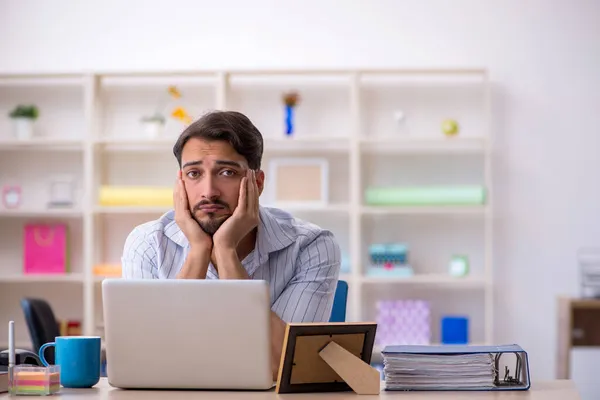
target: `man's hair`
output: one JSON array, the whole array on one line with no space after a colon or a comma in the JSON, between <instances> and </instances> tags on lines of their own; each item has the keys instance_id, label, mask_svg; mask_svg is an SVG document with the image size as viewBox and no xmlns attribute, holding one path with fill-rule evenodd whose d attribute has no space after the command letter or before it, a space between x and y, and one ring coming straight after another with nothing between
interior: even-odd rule
<instances>
[{"instance_id":1,"label":"man's hair","mask_svg":"<svg viewBox=\"0 0 600 400\"><path fill-rule=\"evenodd\" d=\"M181 169L182 150L189 139L194 138L198 138L210 141L226 141L241 155L245 157L248 164L251 169L256 170L260 169L263 152L263 139L261 133L250 120L250 119L240 112L230 111L214 111L206 114L188 126L182 133L173 147L173 152Z\"/></svg>"}]
</instances>

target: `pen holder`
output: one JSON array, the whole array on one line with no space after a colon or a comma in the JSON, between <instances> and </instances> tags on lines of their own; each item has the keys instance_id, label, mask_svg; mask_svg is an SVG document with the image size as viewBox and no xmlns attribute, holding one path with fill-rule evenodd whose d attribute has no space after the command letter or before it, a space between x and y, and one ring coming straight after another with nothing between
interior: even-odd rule
<instances>
[{"instance_id":1,"label":"pen holder","mask_svg":"<svg viewBox=\"0 0 600 400\"><path fill-rule=\"evenodd\" d=\"M30 365L15 365L9 372L9 393L14 396L21 395L45 396L57 393L60 389L60 365L51 365L47 367L43 367Z\"/></svg>"}]
</instances>

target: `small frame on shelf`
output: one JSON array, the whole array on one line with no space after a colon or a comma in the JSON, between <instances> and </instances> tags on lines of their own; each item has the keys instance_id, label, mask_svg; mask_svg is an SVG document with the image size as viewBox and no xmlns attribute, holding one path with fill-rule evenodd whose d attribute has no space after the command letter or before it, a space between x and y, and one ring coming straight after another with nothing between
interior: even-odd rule
<instances>
[{"instance_id":1,"label":"small frame on shelf","mask_svg":"<svg viewBox=\"0 0 600 400\"><path fill-rule=\"evenodd\" d=\"M321 158L299 158L278 158L272 159L269 165L270 186L273 193L273 202L280 206L307 206L324 207L328 204L329 190L328 183L329 175L328 160Z\"/></svg>"}]
</instances>

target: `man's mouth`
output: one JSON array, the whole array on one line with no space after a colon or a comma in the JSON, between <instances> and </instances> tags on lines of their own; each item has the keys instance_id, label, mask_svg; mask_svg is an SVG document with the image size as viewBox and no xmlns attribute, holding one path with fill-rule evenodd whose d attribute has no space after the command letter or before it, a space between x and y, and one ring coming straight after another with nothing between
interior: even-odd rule
<instances>
[{"instance_id":1,"label":"man's mouth","mask_svg":"<svg viewBox=\"0 0 600 400\"><path fill-rule=\"evenodd\" d=\"M214 213L224 209L224 207L219 205L202 205L198 207L198 209L206 213Z\"/></svg>"}]
</instances>

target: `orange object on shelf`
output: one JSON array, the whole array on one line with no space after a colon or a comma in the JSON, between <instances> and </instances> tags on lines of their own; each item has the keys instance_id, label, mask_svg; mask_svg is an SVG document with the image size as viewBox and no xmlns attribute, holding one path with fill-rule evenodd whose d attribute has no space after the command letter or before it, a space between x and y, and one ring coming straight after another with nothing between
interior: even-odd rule
<instances>
[{"instance_id":1,"label":"orange object on shelf","mask_svg":"<svg viewBox=\"0 0 600 400\"><path fill-rule=\"evenodd\" d=\"M93 270L93 274L97 276L112 277L121 277L122 273L122 268L120 264L97 264Z\"/></svg>"}]
</instances>

